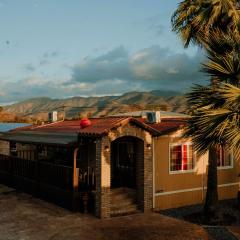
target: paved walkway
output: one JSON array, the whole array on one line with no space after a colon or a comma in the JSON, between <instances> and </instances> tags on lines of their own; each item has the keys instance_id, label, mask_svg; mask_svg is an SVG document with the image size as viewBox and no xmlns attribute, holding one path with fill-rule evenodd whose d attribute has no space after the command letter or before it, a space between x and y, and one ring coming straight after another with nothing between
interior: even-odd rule
<instances>
[{"instance_id":1,"label":"paved walkway","mask_svg":"<svg viewBox=\"0 0 240 240\"><path fill-rule=\"evenodd\" d=\"M73 213L54 205L38 199L34 198L27 194L12 190L0 185L0 240L78 240L123 240L127 239L146 240L178 240L182 239L191 240L211 240L204 229L196 225L172 218L155 213L139 214L123 217L118 217L106 220L100 220L94 217L86 215ZM5 188L7 191L2 190Z\"/></svg>"}]
</instances>

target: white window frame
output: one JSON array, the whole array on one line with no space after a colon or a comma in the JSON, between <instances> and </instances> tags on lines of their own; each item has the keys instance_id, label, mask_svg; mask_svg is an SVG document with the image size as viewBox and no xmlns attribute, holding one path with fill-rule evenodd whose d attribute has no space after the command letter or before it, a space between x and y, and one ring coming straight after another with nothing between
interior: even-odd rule
<instances>
[{"instance_id":1,"label":"white window frame","mask_svg":"<svg viewBox=\"0 0 240 240\"><path fill-rule=\"evenodd\" d=\"M234 156L233 151L230 151L224 148L224 151L228 151L231 157L230 161L231 159L231 165L229 166L217 166L218 171L219 170L228 169L233 169L234 167ZM226 154L227 153L223 154L226 155Z\"/></svg>"},{"instance_id":2,"label":"white window frame","mask_svg":"<svg viewBox=\"0 0 240 240\"><path fill-rule=\"evenodd\" d=\"M172 174L191 173L195 172L196 168L196 153L197 152L193 151L193 167L194 165L193 169L185 170L174 170L176 171L171 170L171 147L177 146L181 145L182 148L184 144L185 145L192 146L193 145L192 142L180 142L176 143L170 143L169 146L169 172L170 176ZM189 151L187 151L188 157L189 160Z\"/></svg>"}]
</instances>

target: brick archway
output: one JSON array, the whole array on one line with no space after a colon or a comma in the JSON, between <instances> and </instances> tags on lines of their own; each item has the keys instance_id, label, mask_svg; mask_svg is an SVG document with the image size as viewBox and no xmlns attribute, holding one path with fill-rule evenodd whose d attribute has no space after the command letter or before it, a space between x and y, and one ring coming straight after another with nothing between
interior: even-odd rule
<instances>
[{"instance_id":1,"label":"brick archway","mask_svg":"<svg viewBox=\"0 0 240 240\"><path fill-rule=\"evenodd\" d=\"M152 209L153 193L153 169L152 138L151 134L145 130L133 124L129 123L112 130L108 135L103 137L97 141L96 162L96 215L102 218L110 217L110 200L111 178L111 142L112 142L119 138L126 137L133 137L139 139L143 142L143 147L142 151L143 157L141 161L138 161L138 165L135 170L138 171L137 183L138 203L140 209L145 212L146 211Z\"/></svg>"},{"instance_id":2,"label":"brick archway","mask_svg":"<svg viewBox=\"0 0 240 240\"><path fill-rule=\"evenodd\" d=\"M143 140L136 137L130 136L126 136L115 139L111 143L111 188L117 188L121 187L132 188L136 189L138 185L137 180L140 170L138 166L142 165L144 157L144 144Z\"/></svg>"},{"instance_id":3,"label":"brick archway","mask_svg":"<svg viewBox=\"0 0 240 240\"><path fill-rule=\"evenodd\" d=\"M144 149L144 141L138 137L128 136L124 136L118 138L111 142L111 196L117 198L119 194L119 190L124 189L126 195L132 195L127 197L134 203L137 209L144 211ZM115 203L112 198L111 203L113 206L121 208L118 203Z\"/></svg>"}]
</instances>

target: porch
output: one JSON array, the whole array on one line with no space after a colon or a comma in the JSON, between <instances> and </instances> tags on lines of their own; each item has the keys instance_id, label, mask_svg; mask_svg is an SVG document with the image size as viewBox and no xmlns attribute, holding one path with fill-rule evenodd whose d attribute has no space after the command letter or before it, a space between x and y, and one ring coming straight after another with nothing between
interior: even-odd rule
<instances>
[{"instance_id":1,"label":"porch","mask_svg":"<svg viewBox=\"0 0 240 240\"><path fill-rule=\"evenodd\" d=\"M37 144L22 143L10 142L8 151L1 149L4 154L0 154L0 182L16 188L30 193L35 196L54 202L62 206L75 211L94 213L95 174L95 170L96 148L94 140L85 138L76 148L76 145L59 145Z\"/></svg>"}]
</instances>

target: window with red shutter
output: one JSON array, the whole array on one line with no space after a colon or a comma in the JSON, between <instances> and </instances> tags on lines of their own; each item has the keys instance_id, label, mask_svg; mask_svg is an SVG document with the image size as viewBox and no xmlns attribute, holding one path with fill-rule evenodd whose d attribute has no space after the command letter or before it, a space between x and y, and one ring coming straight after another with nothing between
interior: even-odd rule
<instances>
[{"instance_id":1,"label":"window with red shutter","mask_svg":"<svg viewBox=\"0 0 240 240\"><path fill-rule=\"evenodd\" d=\"M192 145L188 143L189 144L175 144L170 146L170 171L174 171L172 172L178 171L182 171L193 170L194 168L194 163L193 154Z\"/></svg>"}]
</instances>

